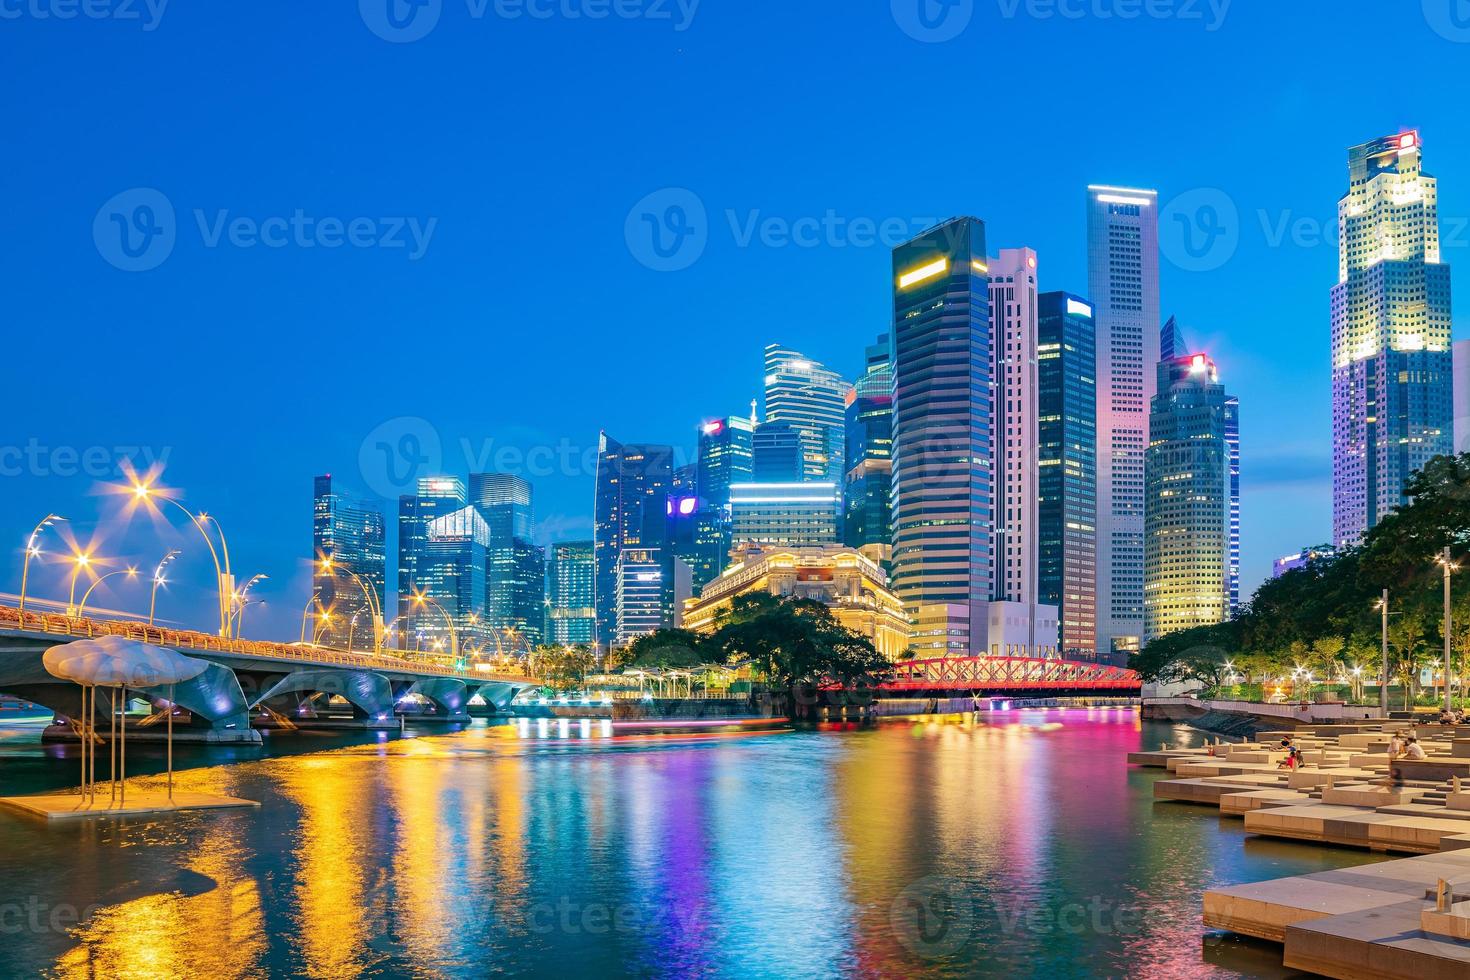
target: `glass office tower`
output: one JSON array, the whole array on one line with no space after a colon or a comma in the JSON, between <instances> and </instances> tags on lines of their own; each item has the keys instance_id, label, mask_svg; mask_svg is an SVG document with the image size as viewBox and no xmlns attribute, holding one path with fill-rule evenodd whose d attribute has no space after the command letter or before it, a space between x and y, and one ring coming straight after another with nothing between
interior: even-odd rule
<instances>
[{"instance_id":1,"label":"glass office tower","mask_svg":"<svg viewBox=\"0 0 1470 980\"><path fill-rule=\"evenodd\" d=\"M834 371L796 351L770 344L765 351L765 423L786 423L798 432L802 450L800 481L841 483L845 470L843 459L844 399L851 385Z\"/></svg>"},{"instance_id":2,"label":"glass office tower","mask_svg":"<svg viewBox=\"0 0 1470 980\"><path fill-rule=\"evenodd\" d=\"M1097 494L1096 447L1096 368L1094 307L1087 299L1065 292L1042 293L1038 301L1038 467L1038 601L1059 608L1060 646L1065 659L1096 660Z\"/></svg>"},{"instance_id":3,"label":"glass office tower","mask_svg":"<svg viewBox=\"0 0 1470 980\"><path fill-rule=\"evenodd\" d=\"M596 626L593 541L587 540L552 544L549 574L549 607L547 621L547 642L557 645L591 644L595 642Z\"/></svg>"},{"instance_id":4,"label":"glass office tower","mask_svg":"<svg viewBox=\"0 0 1470 980\"><path fill-rule=\"evenodd\" d=\"M888 570L892 550L891 518L893 383L890 335L884 334L866 349L866 369L846 397L845 430L845 459L848 468L844 488L842 543L859 550Z\"/></svg>"},{"instance_id":5,"label":"glass office tower","mask_svg":"<svg viewBox=\"0 0 1470 980\"><path fill-rule=\"evenodd\" d=\"M375 620L374 604L364 592L364 585L375 594L377 611L384 609L386 580L385 524L382 510L335 489L332 476L328 474L314 479L312 555L317 564L313 586L317 608L332 611L332 618L321 631L319 643L344 650L350 640L371 646ZM334 568L354 573L362 584L339 572L321 575L320 562L330 558ZM358 622L356 628L351 627L354 616Z\"/></svg>"},{"instance_id":6,"label":"glass office tower","mask_svg":"<svg viewBox=\"0 0 1470 980\"><path fill-rule=\"evenodd\" d=\"M666 547L668 502L673 488L673 448L667 445L622 444L604 433L600 435L594 515L595 604L597 619L597 642L605 646L614 642L618 634L618 558L625 549L637 548L669 564L672 558ZM672 625L672 565L661 576L666 625Z\"/></svg>"}]
</instances>

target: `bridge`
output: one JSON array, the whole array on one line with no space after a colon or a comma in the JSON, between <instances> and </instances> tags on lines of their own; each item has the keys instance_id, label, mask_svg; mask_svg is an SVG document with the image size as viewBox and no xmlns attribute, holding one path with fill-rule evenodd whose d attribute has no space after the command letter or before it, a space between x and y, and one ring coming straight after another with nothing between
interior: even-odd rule
<instances>
[{"instance_id":1,"label":"bridge","mask_svg":"<svg viewBox=\"0 0 1470 980\"><path fill-rule=\"evenodd\" d=\"M477 695L495 710L505 710L520 691L537 683L531 677L497 671L489 664L459 665L450 657L386 649L381 653L352 653L315 646L244 640L191 631L160 628L135 621L97 620L0 606L0 692L47 707L66 719L82 715L81 687L50 676L41 661L48 648L73 639L115 635L171 649L208 662L210 667L196 679L173 689L172 701L192 716L190 736L208 742L259 742L260 734L252 728L252 718L264 715L294 725L319 723L342 727L397 727L406 702L433 706L432 720L468 721L468 704ZM167 688L140 688L135 694L164 709L171 694ZM331 708L351 713L348 717L326 719Z\"/></svg>"},{"instance_id":2,"label":"bridge","mask_svg":"<svg viewBox=\"0 0 1470 980\"><path fill-rule=\"evenodd\" d=\"M958 694L979 696L989 694L1048 697L1069 696L1139 696L1143 685L1136 671L1110 665L1054 659L988 657L961 657L905 661L895 663L893 678L879 685L880 695L944 697Z\"/></svg>"}]
</instances>

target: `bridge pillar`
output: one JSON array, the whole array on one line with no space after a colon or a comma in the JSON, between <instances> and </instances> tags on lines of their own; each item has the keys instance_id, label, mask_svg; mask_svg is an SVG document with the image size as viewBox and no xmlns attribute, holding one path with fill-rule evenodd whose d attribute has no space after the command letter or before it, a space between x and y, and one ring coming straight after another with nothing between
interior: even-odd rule
<instances>
[{"instance_id":1,"label":"bridge pillar","mask_svg":"<svg viewBox=\"0 0 1470 980\"><path fill-rule=\"evenodd\" d=\"M531 686L530 684L495 681L468 681L467 686L467 699L478 693L489 708L498 713L507 713L513 700L520 692Z\"/></svg>"},{"instance_id":2,"label":"bridge pillar","mask_svg":"<svg viewBox=\"0 0 1470 980\"><path fill-rule=\"evenodd\" d=\"M295 710L303 701L299 698L284 712L296 722L332 727L395 728L400 724L394 714L395 703L392 686L385 676L369 670L307 669L287 674L276 683L268 687L252 704L256 705L286 698L291 695L342 696L353 708L353 719L323 719L317 711L311 715Z\"/></svg>"},{"instance_id":3,"label":"bridge pillar","mask_svg":"<svg viewBox=\"0 0 1470 980\"><path fill-rule=\"evenodd\" d=\"M249 707L235 671L211 662L205 672L187 683L175 685L172 693L174 702L188 711L195 718L209 723L201 733L204 742L262 742L261 735L250 727ZM166 685L139 690L141 694L159 703L169 700L171 689ZM176 738L181 733L176 729Z\"/></svg>"},{"instance_id":4,"label":"bridge pillar","mask_svg":"<svg viewBox=\"0 0 1470 980\"><path fill-rule=\"evenodd\" d=\"M465 681L447 677L436 677L417 680L407 688L405 694L422 696L431 701L438 709L435 715L415 715L418 720L459 722L468 721L470 717L466 709L470 693Z\"/></svg>"}]
</instances>

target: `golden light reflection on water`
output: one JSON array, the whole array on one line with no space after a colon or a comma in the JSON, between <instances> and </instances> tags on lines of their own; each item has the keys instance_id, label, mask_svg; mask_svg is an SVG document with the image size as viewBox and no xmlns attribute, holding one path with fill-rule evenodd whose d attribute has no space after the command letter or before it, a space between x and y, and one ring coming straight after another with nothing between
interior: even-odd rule
<instances>
[{"instance_id":1,"label":"golden light reflection on water","mask_svg":"<svg viewBox=\"0 0 1470 980\"><path fill-rule=\"evenodd\" d=\"M236 831L207 836L187 862L188 870L212 880L215 886L199 894L161 893L98 909L87 924L74 932L78 945L60 957L51 975L64 980L106 978L125 980L159 980L163 978L264 976L261 966L266 950L262 899L255 880L239 873L245 850Z\"/></svg>"}]
</instances>

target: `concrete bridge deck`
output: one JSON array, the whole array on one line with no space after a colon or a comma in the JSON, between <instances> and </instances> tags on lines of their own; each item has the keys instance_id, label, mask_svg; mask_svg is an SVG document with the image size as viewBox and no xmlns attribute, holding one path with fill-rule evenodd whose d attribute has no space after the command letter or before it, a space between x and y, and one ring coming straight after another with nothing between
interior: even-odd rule
<instances>
[{"instance_id":1,"label":"concrete bridge deck","mask_svg":"<svg viewBox=\"0 0 1470 980\"><path fill-rule=\"evenodd\" d=\"M502 711L520 691L537 683L528 676L489 669L489 664L460 665L445 655L386 650L380 653L339 651L318 646L227 638L194 631L167 629L139 622L85 619L0 606L0 692L42 705L71 719L82 714L81 688L48 675L40 659L48 648L71 640L108 635L120 636L175 650L211 663L204 675L173 690L172 701L192 715L194 730L182 733L209 741L258 741L260 736L252 727L252 713L262 706L301 725L324 721L330 704L351 715L330 723L373 727L395 724L401 701L424 699L435 709L427 718L448 721L468 721L467 705L475 695ZM171 696L168 689L138 688L135 694L163 706Z\"/></svg>"}]
</instances>

